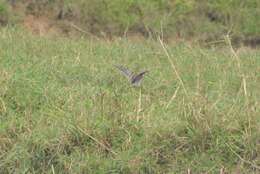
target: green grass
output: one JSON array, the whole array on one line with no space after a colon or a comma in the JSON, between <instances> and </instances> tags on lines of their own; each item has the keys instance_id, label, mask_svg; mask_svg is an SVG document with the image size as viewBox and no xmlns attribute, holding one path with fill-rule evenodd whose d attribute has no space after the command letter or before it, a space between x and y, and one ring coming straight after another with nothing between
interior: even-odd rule
<instances>
[{"instance_id":1,"label":"green grass","mask_svg":"<svg viewBox=\"0 0 260 174\"><path fill-rule=\"evenodd\" d=\"M167 46L167 49L184 85L180 82L159 42L149 40L145 41L135 42L124 39L111 42L93 40L39 37L30 35L21 30L7 28L0 30L0 173L125 173L185 173L189 169L195 173L218 173L222 167L230 173L258 173L260 164L260 106L260 88L260 51L242 48L237 51L240 63L240 69L236 60L229 47L215 48L200 48L196 46L191 47L185 43ZM150 71L143 81L141 88L132 88L124 77L114 68L112 64L123 64L136 71L146 69ZM176 98L171 99L176 91Z\"/></svg>"}]
</instances>

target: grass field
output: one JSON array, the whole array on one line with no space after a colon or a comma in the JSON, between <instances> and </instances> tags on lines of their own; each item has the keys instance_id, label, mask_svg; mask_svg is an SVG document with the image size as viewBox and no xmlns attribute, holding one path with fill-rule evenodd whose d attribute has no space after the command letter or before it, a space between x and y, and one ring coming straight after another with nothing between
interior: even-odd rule
<instances>
[{"instance_id":1,"label":"grass field","mask_svg":"<svg viewBox=\"0 0 260 174\"><path fill-rule=\"evenodd\" d=\"M30 35L19 29L3 28L0 33L0 173L71 173L186 173L189 169L194 173L219 173L224 170L229 173L260 173L260 51L247 48L240 48L234 53L228 44L218 48L202 48L183 43L167 45L163 45L158 41L132 41L125 39L113 41L103 41L79 39L39 37ZM127 80L113 67L114 63L125 65L137 72L146 69L150 71L139 88L131 87Z\"/></svg>"}]
</instances>

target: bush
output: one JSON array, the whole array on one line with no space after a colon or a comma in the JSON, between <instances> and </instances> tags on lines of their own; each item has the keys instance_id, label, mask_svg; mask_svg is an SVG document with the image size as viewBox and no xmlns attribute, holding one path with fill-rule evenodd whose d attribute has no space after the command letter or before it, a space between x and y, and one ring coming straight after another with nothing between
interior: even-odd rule
<instances>
[{"instance_id":1,"label":"bush","mask_svg":"<svg viewBox=\"0 0 260 174\"><path fill-rule=\"evenodd\" d=\"M47 16L55 20L60 19L72 22L78 25L85 30L93 34L98 35L104 34L110 36L121 36L127 33L140 33L145 36L157 36L162 34L167 38L177 37L186 38L194 37L203 40L211 40L218 39L228 32L231 31L234 36L245 37L259 35L260 31L259 24L260 26L260 4L258 0L245 1L241 0L219 0L213 1L199 0L141 0L137 1L131 0L47 0L40 1L26 0L22 0L16 3L25 6L25 13L37 16ZM9 16L9 10L8 5L5 0L0 0L0 20L5 23Z\"/></svg>"},{"instance_id":2,"label":"bush","mask_svg":"<svg viewBox=\"0 0 260 174\"><path fill-rule=\"evenodd\" d=\"M64 2L66 11L74 13L74 15L78 17L78 22L85 28L96 34L102 32L111 34L122 35L125 31L134 32L138 32L147 35L155 33L156 34L160 34L162 30L167 37L171 36L192 37L198 37L204 39L208 38L215 39L221 37L229 31L232 31L234 35L240 35L245 36L252 35L256 35L260 33L258 25L259 25L260 11L258 10L260 7L260 3L256 0L248 1L246 2L242 0L219 0L213 1L181 0L176 0L172 1L168 0L142 0L138 1L128 0L123 1L119 0L109 1L111 0L90 0L86 1L80 0L74 1L68 0Z\"/></svg>"},{"instance_id":3,"label":"bush","mask_svg":"<svg viewBox=\"0 0 260 174\"><path fill-rule=\"evenodd\" d=\"M2 0L0 0L0 25L6 25L8 21L9 16L9 12L8 3L7 5L6 1Z\"/></svg>"}]
</instances>

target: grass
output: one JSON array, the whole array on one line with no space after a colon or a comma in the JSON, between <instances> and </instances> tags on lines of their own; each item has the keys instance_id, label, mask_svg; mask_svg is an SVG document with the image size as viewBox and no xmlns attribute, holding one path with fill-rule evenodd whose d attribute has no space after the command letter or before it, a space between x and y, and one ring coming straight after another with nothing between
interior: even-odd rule
<instances>
[{"instance_id":1,"label":"grass","mask_svg":"<svg viewBox=\"0 0 260 174\"><path fill-rule=\"evenodd\" d=\"M260 78L259 74L260 60L260 51L247 48L241 48L234 54L228 45L218 48L202 48L182 43L167 46L165 51L160 42L150 40L137 42L130 41L126 39L117 40L112 42L80 39L54 38L32 36L19 29L4 28L0 32L0 121L0 173L186 173L189 169L195 173L220 173L221 168L230 173L259 173L260 163L260 121L259 94ZM146 69L150 71L143 81L141 88L132 88L124 77L114 68L112 64L123 64L136 71ZM170 62L176 67L175 72ZM237 60L241 63L239 68Z\"/></svg>"}]
</instances>

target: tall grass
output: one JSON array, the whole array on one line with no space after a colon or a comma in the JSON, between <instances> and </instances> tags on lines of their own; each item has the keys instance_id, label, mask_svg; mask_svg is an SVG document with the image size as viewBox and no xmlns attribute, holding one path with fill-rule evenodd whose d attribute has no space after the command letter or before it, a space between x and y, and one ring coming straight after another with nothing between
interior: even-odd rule
<instances>
[{"instance_id":1,"label":"tall grass","mask_svg":"<svg viewBox=\"0 0 260 174\"><path fill-rule=\"evenodd\" d=\"M260 121L259 94L260 79L259 75L260 59L260 51L242 48L235 52L240 62L240 68L229 45L219 48L210 48L206 49L188 45L184 43L176 45L163 45L156 41L133 42L123 39L111 42L91 40L77 40L62 38L53 39L49 38L32 36L19 29L1 29L0 36L0 121L0 173L185 173L189 170L195 173L218 173L222 170L231 173L259 173L260 163L259 153ZM147 69L151 72L145 78L140 88L132 88L125 78L113 68L113 64L120 64L125 65L137 72L142 69ZM173 62L179 77L172 69L169 60Z\"/></svg>"}]
</instances>

